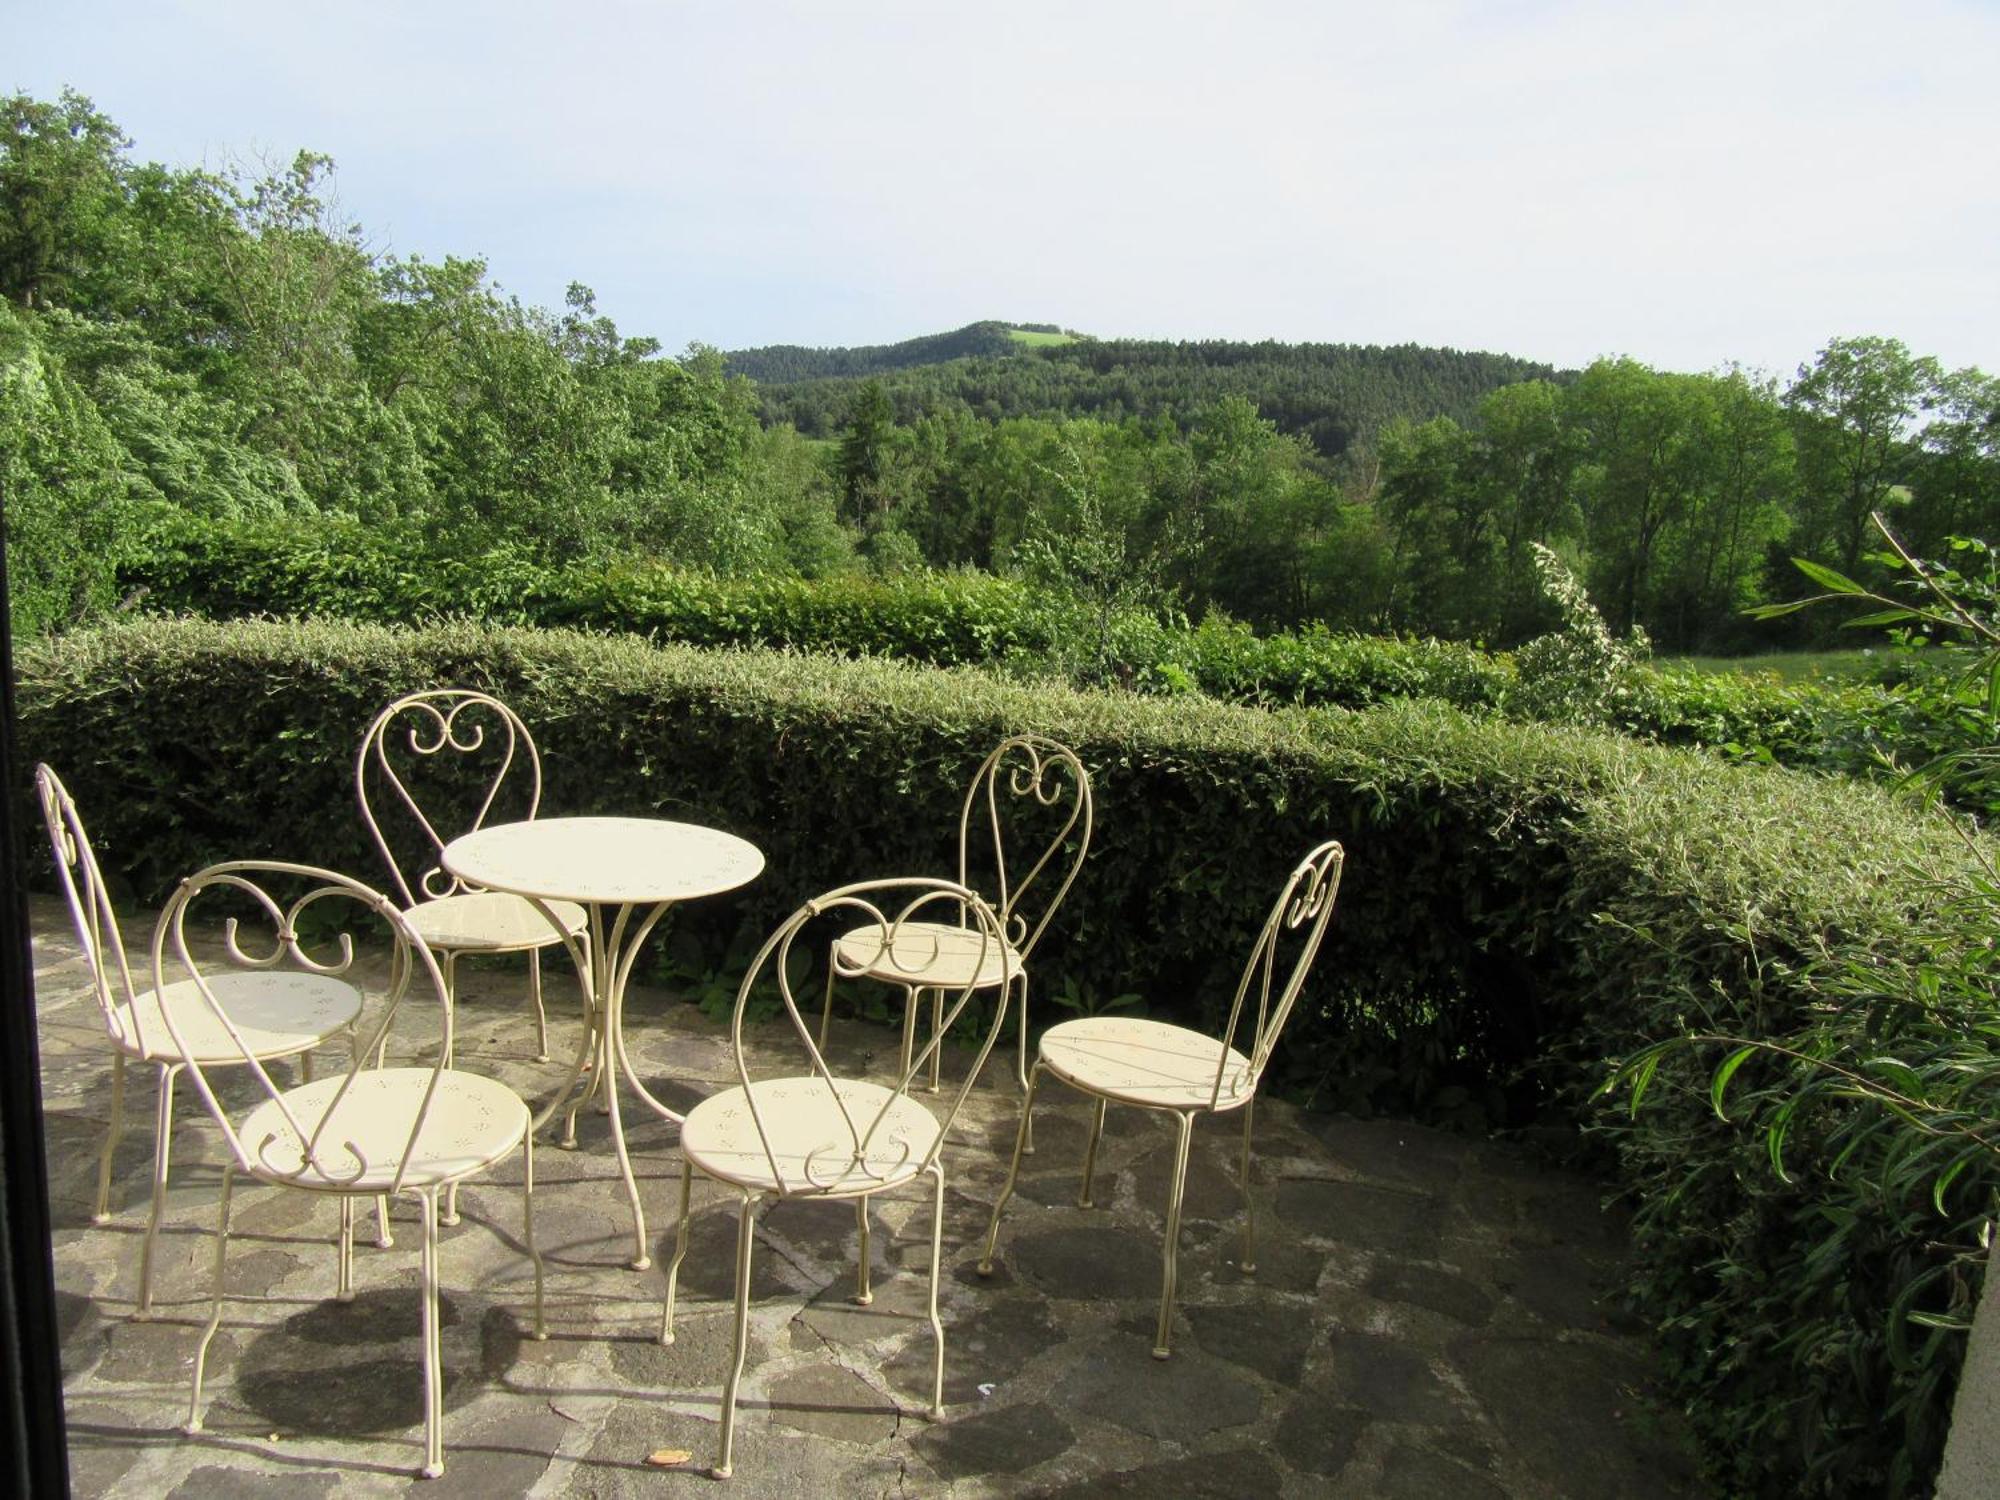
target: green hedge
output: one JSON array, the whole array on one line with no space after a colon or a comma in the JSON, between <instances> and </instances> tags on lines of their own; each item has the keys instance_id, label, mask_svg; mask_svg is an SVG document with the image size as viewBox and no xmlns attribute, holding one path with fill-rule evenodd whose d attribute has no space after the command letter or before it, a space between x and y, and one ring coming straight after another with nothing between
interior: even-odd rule
<instances>
[{"instance_id":1,"label":"green hedge","mask_svg":"<svg viewBox=\"0 0 2000 1500\"><path fill-rule=\"evenodd\" d=\"M1194 689L1226 701L1261 706L1363 707L1400 697L1434 699L1465 709L1522 715L1512 659L1458 643L1344 635L1322 629L1268 636L1214 620L1189 630L1136 612L1116 615L1099 650L1099 627L1073 605L1015 581L974 573L921 573L891 578L720 578L650 562L551 569L511 550L434 557L422 540L347 523L224 523L177 515L160 520L120 573L121 590L147 610L215 618L320 616L396 625L463 616L504 624L576 627L707 646L782 646L847 655L878 655L940 666L992 664L1019 676L1087 663L1141 693L1170 696ZM1959 708L1939 693L1862 683L1826 684L1668 669L1638 672L1616 705L1613 727L1636 737L1803 768L1874 777L1889 748L1917 761L1963 740ZM2000 772L1991 787L1970 789L1966 801L1981 812L2000 813Z\"/></svg>"},{"instance_id":2,"label":"green hedge","mask_svg":"<svg viewBox=\"0 0 2000 1500\"><path fill-rule=\"evenodd\" d=\"M924 572L881 579L858 575L813 580L781 577L722 578L641 560L622 567L547 568L514 551L433 557L421 540L345 523L222 523L177 515L160 521L119 577L123 590L149 611L215 618L319 616L394 625L463 616L505 624L565 626L704 645L784 646L849 655L882 655L939 666L1012 663L1028 671L1054 660L1097 629L1071 604L1016 581L978 573ZM1164 694L1194 688L1237 702L1360 706L1392 697L1432 697L1470 707L1494 704L1508 676L1505 663L1467 646L1311 633L1265 638L1219 624L1192 631L1129 612L1110 622L1109 655L1130 686Z\"/></svg>"},{"instance_id":3,"label":"green hedge","mask_svg":"<svg viewBox=\"0 0 2000 1500\"><path fill-rule=\"evenodd\" d=\"M1254 710L1191 697L1151 699L873 660L651 646L635 639L454 624L413 632L350 624L135 624L27 647L19 660L23 747L67 776L108 862L149 902L189 868L221 855L280 855L373 870L348 787L354 742L372 712L398 691L446 682L490 686L522 710L547 753L550 811L654 812L708 821L753 838L770 857L767 876L736 901L693 905L677 919L717 955L811 890L870 874L945 868L964 779L998 735L1033 728L1076 745L1096 778L1100 837L1036 973L1037 991L1144 992L1155 1013L1209 1019L1284 868L1317 837L1338 835L1349 847L1348 878L1316 986L1282 1060L1284 1086L1317 1102L1506 1125L1584 1121L1635 1198L1638 1286L1721 1485L1731 1494L1868 1493L1935 1471L1963 1340L1946 1332L1913 1361L1890 1309L1915 1277L1963 1254L1950 1229L1991 1202L2000 1174L1984 1163L1952 1185L1946 1218L1814 1153L1842 1127L1838 1115L1797 1121L1791 1182L1776 1179L1756 1137L1710 1111L1700 1060L1665 1070L1635 1118L1587 1102L1608 1061L1704 1012L1726 1028L1779 1037L1822 998L1809 980L1818 953L1893 953L1925 913L1927 884L1965 878L1957 841L1862 786L1400 701L1370 711ZM1945 1314L1977 1294L1978 1266L1928 1285L1916 1310Z\"/></svg>"}]
</instances>

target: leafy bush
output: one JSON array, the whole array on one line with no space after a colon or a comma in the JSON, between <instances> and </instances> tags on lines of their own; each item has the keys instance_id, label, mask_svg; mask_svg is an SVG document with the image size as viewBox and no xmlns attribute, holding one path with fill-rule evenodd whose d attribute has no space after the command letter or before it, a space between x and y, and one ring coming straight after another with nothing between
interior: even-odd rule
<instances>
[{"instance_id":1,"label":"leafy bush","mask_svg":"<svg viewBox=\"0 0 2000 1500\"><path fill-rule=\"evenodd\" d=\"M0 502L4 502L11 628L20 638L64 627L110 608L122 524L134 508L133 484L118 471L125 453L92 405L56 361L47 359L31 328L0 299Z\"/></svg>"},{"instance_id":2,"label":"leafy bush","mask_svg":"<svg viewBox=\"0 0 2000 1500\"><path fill-rule=\"evenodd\" d=\"M1863 1255L1885 1264L1901 1291L1888 1321L1888 1367L1906 1382L1883 1381L1884 1415L1900 1419L1907 1439L1887 1470L1887 1489L1907 1493L1919 1475L1914 1456L1936 1439L1941 1406L1933 1397L1948 1364L1938 1351L1966 1331L1995 1210L1991 1179L2000 1157L2000 1128L1991 1105L2000 1076L2000 993L1991 959L2000 924L2000 864L1990 843L1966 826L1960 829L1970 862L1958 881L1930 885L1936 899L1897 951L1823 951L1807 972L1823 1001L1782 1036L1745 1034L1736 1015L1689 1006L1659 1041L1624 1060L1606 1091L1626 1090L1637 1113L1664 1067L1687 1106L1692 1055L1709 1067L1708 1102L1718 1118L1733 1112L1762 1138L1774 1176L1786 1180L1800 1134L1814 1136L1813 1157L1858 1187L1875 1212L1831 1218L1817 1227L1816 1263L1822 1277ZM1973 570L1913 557L1878 513L1871 518L1892 550L1878 561L1900 574L1892 598L1815 563L1798 564L1829 593L1796 605L1762 609L1767 616L1836 598L1864 606L1860 625L1892 625L1905 647L1945 642L1942 665L1913 680L1933 730L1948 737L1938 754L1909 770L1901 789L1926 795L1948 790L1991 810L2000 750L2000 590L1992 553L1982 541L1953 541L1952 548ZM1939 1218L1949 1224L1943 1256L1910 1253ZM1690 1330L1709 1340L1722 1330L1694 1323ZM1822 1353L1857 1353L1851 1340ZM1783 1293L1770 1301L1778 1317L1786 1307Z\"/></svg>"},{"instance_id":3,"label":"leafy bush","mask_svg":"<svg viewBox=\"0 0 2000 1500\"><path fill-rule=\"evenodd\" d=\"M1909 1311L1946 1319L1977 1293L1979 1266L1960 1264L1968 1205L1990 1202L2000 1174L1980 1163L1956 1178L1943 1213L1829 1166L1861 1119L1841 1099L1820 1099L1792 1125L1789 1181L1772 1176L1762 1145L1713 1114L1704 1077L1664 1064L1638 1116L1588 1103L1606 1067L1698 1013L1737 1032L1784 1038L1836 1003L1814 965L1907 962L1922 955L1913 933L1949 920L1934 891L1967 875L1966 853L1951 833L1864 787L1398 700L1366 712L1245 709L1192 696L1147 698L885 662L653 646L636 640L452 624L417 632L348 625L163 621L32 644L19 660L23 747L62 769L92 822L102 858L146 901L191 867L221 855L281 854L372 870L348 788L353 743L372 710L400 690L451 681L493 687L526 714L547 752L550 811L655 813L703 820L751 836L769 856L767 876L737 898L683 908L674 940L723 964L732 943L809 891L868 874L946 868L961 788L982 753L1005 731L1039 729L1076 745L1095 777L1101 836L1034 976L1039 996L1145 996L1153 1013L1210 1021L1283 867L1318 836L1347 842L1350 874L1324 959L1280 1065L1283 1086L1318 1103L1517 1124L1583 1119L1636 1202L1636 1288L1724 1490L1740 1494L1869 1493L1934 1471L1963 1342L1949 1327L1910 1337Z\"/></svg>"},{"instance_id":4,"label":"leafy bush","mask_svg":"<svg viewBox=\"0 0 2000 1500\"><path fill-rule=\"evenodd\" d=\"M928 572L877 578L848 575L816 580L776 576L730 579L653 563L549 569L512 550L436 555L421 539L348 523L221 523L181 517L159 523L119 577L149 610L219 619L312 615L398 625L463 615L501 623L570 626L707 645L772 645L841 653L894 656L935 665L997 664L1031 675L1067 652L1070 638L1099 629L1073 602L1017 581L971 572ZM1495 703L1509 674L1505 662L1465 645L1309 633L1263 637L1216 617L1191 632L1140 610L1123 610L1109 621L1108 655L1130 687L1167 694L1197 689L1234 702L1359 706L1394 697L1432 697L1470 708Z\"/></svg>"},{"instance_id":5,"label":"leafy bush","mask_svg":"<svg viewBox=\"0 0 2000 1500\"><path fill-rule=\"evenodd\" d=\"M1582 585L1553 550L1537 542L1529 545L1542 593L1557 608L1559 628L1526 642L1515 654L1516 683L1505 704L1518 717L1545 722L1601 725L1608 721L1615 706L1627 697L1636 668L1651 652L1643 631L1636 626L1626 642L1614 637Z\"/></svg>"}]
</instances>

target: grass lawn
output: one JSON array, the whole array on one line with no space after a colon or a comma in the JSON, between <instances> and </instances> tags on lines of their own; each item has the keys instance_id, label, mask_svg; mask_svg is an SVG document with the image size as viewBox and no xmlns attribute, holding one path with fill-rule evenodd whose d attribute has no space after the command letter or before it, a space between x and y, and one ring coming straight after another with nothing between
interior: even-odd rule
<instances>
[{"instance_id":1,"label":"grass lawn","mask_svg":"<svg viewBox=\"0 0 2000 1500\"><path fill-rule=\"evenodd\" d=\"M1032 347L1045 347L1066 345L1077 341L1075 336L1067 333L1036 332L1018 329L1009 329L1009 337L1015 342Z\"/></svg>"},{"instance_id":2,"label":"grass lawn","mask_svg":"<svg viewBox=\"0 0 2000 1500\"><path fill-rule=\"evenodd\" d=\"M1788 681L1819 679L1866 679L1881 667L1885 654L1882 650L1857 649L1848 650L1783 652L1737 657L1695 656L1658 658L1659 666L1713 673L1773 673Z\"/></svg>"}]
</instances>

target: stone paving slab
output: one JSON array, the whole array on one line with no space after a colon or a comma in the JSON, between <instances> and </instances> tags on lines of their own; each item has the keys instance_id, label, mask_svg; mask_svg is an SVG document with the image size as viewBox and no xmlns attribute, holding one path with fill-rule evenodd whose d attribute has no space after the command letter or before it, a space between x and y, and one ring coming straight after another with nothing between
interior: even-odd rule
<instances>
[{"instance_id":1,"label":"stone paving slab","mask_svg":"<svg viewBox=\"0 0 2000 1500\"><path fill-rule=\"evenodd\" d=\"M955 1131L945 1215L946 1416L926 1418L933 1350L925 1316L929 1194L876 1202L872 1306L851 1304L857 1225L848 1205L777 1205L758 1227L733 1486L755 1496L1151 1496L1672 1497L1702 1494L1673 1422L1648 1405L1649 1351L1605 1303L1621 1276L1622 1231L1591 1183L1545 1169L1517 1150L1399 1123L1320 1117L1260 1102L1256 1125L1257 1272L1241 1271L1240 1133L1229 1120L1196 1128L1173 1360L1151 1359L1171 1132L1162 1117L1113 1109L1100 1155L1094 1208L1075 1206L1087 1108L1052 1086L989 1279L973 1265L1014 1137L1019 1091L998 1056ZM186 1089L176 1111L172 1188L157 1261L157 1320L130 1318L151 1153L152 1081L128 1074L128 1138L116 1155L112 1222L89 1222L111 1064L65 908L37 899L33 916L73 1482L78 1496L368 1496L409 1490L422 1448L416 1224L405 1206L391 1250L357 1237L355 1299L333 1300L335 1208L296 1192L238 1184L224 1323L210 1357L207 1431L182 1436L193 1350L205 1315L221 1138ZM674 1346L658 1344L662 1270L674 1244L680 1168L672 1128L632 1105L626 1119L656 1267L632 1272L629 1215L602 1119L585 1112L574 1152L537 1144L534 1228L546 1258L548 1342L533 1342L518 1158L463 1190L461 1224L441 1230L446 1473L424 1496L623 1497L710 1493L721 1385L731 1351L734 1209L698 1181ZM523 969L498 961L462 966L457 1065L498 1076L538 1104L562 1077L561 1065L533 1063ZM733 1080L726 1027L668 995L634 989L626 1029L640 1075L680 1108ZM836 1068L895 1055L885 1028L837 1019L829 1051ZM573 1047L580 1013L567 975L549 967L552 1052ZM756 1047L778 1069L779 1031L765 1027ZM686 1466L649 1467L661 1449L690 1450ZM413 1016L391 1042L421 1046Z\"/></svg>"}]
</instances>

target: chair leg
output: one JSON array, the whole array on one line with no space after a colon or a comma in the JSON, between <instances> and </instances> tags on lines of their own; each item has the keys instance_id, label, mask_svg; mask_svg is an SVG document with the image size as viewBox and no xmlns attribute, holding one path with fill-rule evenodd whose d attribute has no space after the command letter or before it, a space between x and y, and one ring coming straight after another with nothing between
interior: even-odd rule
<instances>
[{"instance_id":1,"label":"chair leg","mask_svg":"<svg viewBox=\"0 0 2000 1500\"><path fill-rule=\"evenodd\" d=\"M155 1245L163 1211L171 1145L173 1094L180 1065L163 1065L160 1070L157 1104L155 1161L148 1220L143 1240L137 1304L133 1315L135 1319L146 1320L152 1316L152 1279Z\"/></svg>"},{"instance_id":2,"label":"chair leg","mask_svg":"<svg viewBox=\"0 0 2000 1500\"><path fill-rule=\"evenodd\" d=\"M935 1180L934 1210L932 1231L928 1318L934 1338L934 1379L931 1412L933 1419L942 1418L943 1412L944 1330L938 1310L938 1292L940 1279L942 1231L945 1208L945 1176L941 1165L934 1162L930 1168Z\"/></svg>"},{"instance_id":3,"label":"chair leg","mask_svg":"<svg viewBox=\"0 0 2000 1500\"><path fill-rule=\"evenodd\" d=\"M929 1091L935 1093L940 1092L943 1028L944 992L941 988L931 990L933 1004Z\"/></svg>"},{"instance_id":4,"label":"chair leg","mask_svg":"<svg viewBox=\"0 0 2000 1500\"><path fill-rule=\"evenodd\" d=\"M1027 1011L1028 992L1026 975L1022 972L1016 981L1019 987L1018 1006L1017 1076L1025 1096L1029 1090L1028 1051L1029 1034ZM1027 1125L1026 1134L1022 1149L1024 1154L1034 1154L1035 1150L1031 1117Z\"/></svg>"},{"instance_id":5,"label":"chair leg","mask_svg":"<svg viewBox=\"0 0 2000 1500\"><path fill-rule=\"evenodd\" d=\"M1100 1097L1095 1103L1092 1124L1086 1146L1078 1204L1081 1209L1094 1207L1092 1194L1095 1162L1106 1116L1107 1101Z\"/></svg>"},{"instance_id":6,"label":"chair leg","mask_svg":"<svg viewBox=\"0 0 2000 1500\"><path fill-rule=\"evenodd\" d=\"M444 1207L440 1217L440 1223L446 1226L457 1226L461 1221L458 1205L459 1184L455 1181L445 1187L443 1197Z\"/></svg>"},{"instance_id":7,"label":"chair leg","mask_svg":"<svg viewBox=\"0 0 2000 1500\"><path fill-rule=\"evenodd\" d=\"M1025 1142L1028 1134L1035 1092L1039 1080L1040 1064L1038 1059L1028 1075L1021 1120L1007 1178L993 1209L983 1254L977 1268L980 1275L989 1276L993 1269L993 1258L1002 1211L1015 1189Z\"/></svg>"},{"instance_id":8,"label":"chair leg","mask_svg":"<svg viewBox=\"0 0 2000 1500\"><path fill-rule=\"evenodd\" d=\"M870 1283L871 1252L870 1247L870 1222L867 1196L862 1196L856 1200L859 1235L859 1250L857 1270L857 1287L854 1300L857 1305L867 1306L871 1304L873 1299Z\"/></svg>"},{"instance_id":9,"label":"chair leg","mask_svg":"<svg viewBox=\"0 0 2000 1500\"><path fill-rule=\"evenodd\" d=\"M393 1247L394 1241L390 1226L388 1199L386 1195L378 1195L376 1199L377 1223L377 1248L387 1249Z\"/></svg>"},{"instance_id":10,"label":"chair leg","mask_svg":"<svg viewBox=\"0 0 2000 1500\"><path fill-rule=\"evenodd\" d=\"M221 1321L227 1244L235 1163L229 1162L225 1166L219 1205L211 1286L213 1307L195 1353L189 1413L184 1431L193 1434L202 1430L202 1397L206 1360L210 1345Z\"/></svg>"},{"instance_id":11,"label":"chair leg","mask_svg":"<svg viewBox=\"0 0 2000 1500\"><path fill-rule=\"evenodd\" d=\"M756 1198L745 1192L739 1216L739 1238L737 1250L734 1343L732 1363L722 1402L720 1446L720 1458L712 1473L716 1479L728 1479L732 1472L732 1455L737 1396L747 1348L747 1322L752 1246L754 1235L754 1213Z\"/></svg>"},{"instance_id":12,"label":"chair leg","mask_svg":"<svg viewBox=\"0 0 2000 1500\"><path fill-rule=\"evenodd\" d=\"M533 1336L536 1341L545 1341L547 1337L544 1304L544 1261L535 1239L533 1205L534 1167L533 1132L532 1127L525 1132L523 1141L524 1161L523 1209L525 1243L533 1266L535 1282L535 1312Z\"/></svg>"},{"instance_id":13,"label":"chair leg","mask_svg":"<svg viewBox=\"0 0 2000 1500\"><path fill-rule=\"evenodd\" d=\"M444 1469L441 1435L441 1346L437 1289L437 1240L438 1206L435 1188L418 1193L423 1232L421 1262L425 1397L425 1461L422 1468L423 1478L441 1477Z\"/></svg>"},{"instance_id":14,"label":"chair leg","mask_svg":"<svg viewBox=\"0 0 2000 1500\"><path fill-rule=\"evenodd\" d=\"M1244 1107L1244 1123L1241 1164L1241 1185L1243 1194L1245 1218L1243 1247L1239 1268L1245 1276L1255 1274L1255 1213L1252 1192L1251 1166L1254 1096Z\"/></svg>"},{"instance_id":15,"label":"chair leg","mask_svg":"<svg viewBox=\"0 0 2000 1500\"><path fill-rule=\"evenodd\" d=\"M680 1267L687 1250L692 1177L693 1171L691 1162L684 1157L682 1174L680 1207L675 1248L668 1265L666 1279L666 1292L663 1308L660 1341L663 1345L671 1345L675 1339L674 1321L678 1276Z\"/></svg>"},{"instance_id":16,"label":"chair leg","mask_svg":"<svg viewBox=\"0 0 2000 1500\"><path fill-rule=\"evenodd\" d=\"M337 1242L337 1296L340 1301L347 1302L353 1299L352 1271L354 1218L354 1198L343 1195L340 1201L340 1226Z\"/></svg>"},{"instance_id":17,"label":"chair leg","mask_svg":"<svg viewBox=\"0 0 2000 1500\"><path fill-rule=\"evenodd\" d=\"M1022 972L1014 981L1018 986L1017 1055L1017 1080L1025 1092L1027 1084L1029 1034L1026 975Z\"/></svg>"},{"instance_id":18,"label":"chair leg","mask_svg":"<svg viewBox=\"0 0 2000 1500\"><path fill-rule=\"evenodd\" d=\"M99 1226L109 1221L109 1192L114 1154L122 1134L124 1119L125 1054L122 1050L114 1053L109 1125L100 1163L97 1198L92 1221Z\"/></svg>"},{"instance_id":19,"label":"chair leg","mask_svg":"<svg viewBox=\"0 0 2000 1500\"><path fill-rule=\"evenodd\" d=\"M1177 1288L1177 1262L1178 1240L1190 1151L1193 1115L1184 1113L1176 1115L1178 1134L1165 1235L1162 1295L1153 1356L1165 1360L1170 1354L1170 1340L1174 1300Z\"/></svg>"},{"instance_id":20,"label":"chair leg","mask_svg":"<svg viewBox=\"0 0 2000 1500\"><path fill-rule=\"evenodd\" d=\"M537 1052L534 1060L539 1063L549 1062L546 1014L544 1004L539 950L531 950L529 955L530 971L530 996L535 1010L537 1029Z\"/></svg>"},{"instance_id":21,"label":"chair leg","mask_svg":"<svg viewBox=\"0 0 2000 1500\"><path fill-rule=\"evenodd\" d=\"M456 972L457 952L449 950L443 954L442 970L446 1003L455 1013L456 999ZM454 1064L454 1046L448 1041L444 1050L443 1066L448 1069Z\"/></svg>"}]
</instances>

